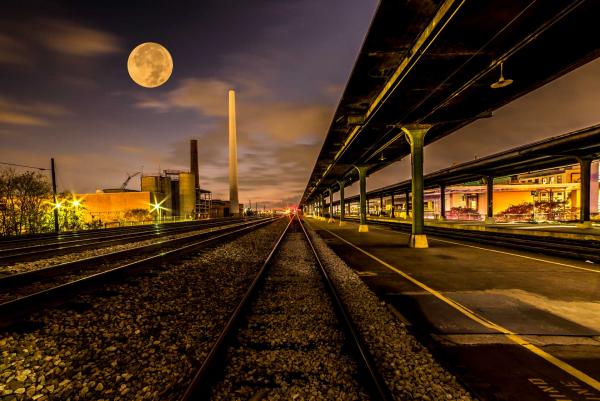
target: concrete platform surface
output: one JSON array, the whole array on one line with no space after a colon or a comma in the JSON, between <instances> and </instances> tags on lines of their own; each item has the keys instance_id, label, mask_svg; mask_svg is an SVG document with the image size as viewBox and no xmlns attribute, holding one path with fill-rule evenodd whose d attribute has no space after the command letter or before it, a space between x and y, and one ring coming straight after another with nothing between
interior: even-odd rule
<instances>
[{"instance_id":1,"label":"concrete platform surface","mask_svg":"<svg viewBox=\"0 0 600 401\"><path fill-rule=\"evenodd\" d=\"M561 224L541 223L537 224L529 223L502 223L486 224L481 221L465 221L447 220L443 221L435 220L425 220L425 226L481 231L496 232L517 235L546 236L560 238L600 241L600 224L593 224L591 228L578 228L575 223L569 224ZM409 220L374 217L370 216L367 220L387 222L393 222L401 224L412 224ZM353 215L347 217L351 219L358 219L358 216Z\"/></svg>"},{"instance_id":2,"label":"concrete platform surface","mask_svg":"<svg viewBox=\"0 0 600 401\"><path fill-rule=\"evenodd\" d=\"M385 227L370 225L368 233L359 233L357 224L349 223L343 226L307 218L308 223L349 266L356 271L370 288L400 312L411 329L454 374L483 400L600 400L600 266L582 262L487 246L474 246L428 236L430 249L407 248L408 235Z\"/></svg>"}]
</instances>

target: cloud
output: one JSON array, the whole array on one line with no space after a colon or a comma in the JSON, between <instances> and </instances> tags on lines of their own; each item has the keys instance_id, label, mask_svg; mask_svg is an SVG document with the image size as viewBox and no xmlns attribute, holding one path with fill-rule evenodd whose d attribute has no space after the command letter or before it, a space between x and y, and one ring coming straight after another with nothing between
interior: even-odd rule
<instances>
[{"instance_id":1,"label":"cloud","mask_svg":"<svg viewBox=\"0 0 600 401\"><path fill-rule=\"evenodd\" d=\"M41 18L27 21L20 24L12 23L4 23L4 30L0 35L0 65L27 66L36 66L35 54L42 48L63 55L82 57L94 57L118 52L122 50L120 39L115 35L84 25L59 19Z\"/></svg>"},{"instance_id":2,"label":"cloud","mask_svg":"<svg viewBox=\"0 0 600 401\"><path fill-rule=\"evenodd\" d=\"M37 40L50 50L69 55L89 57L113 53L120 51L121 49L118 38L111 34L86 26L62 20L44 19L39 21Z\"/></svg>"},{"instance_id":3,"label":"cloud","mask_svg":"<svg viewBox=\"0 0 600 401\"><path fill-rule=\"evenodd\" d=\"M0 124L21 125L39 126L48 125L47 121L43 119L30 115L23 113L11 111L6 111L0 110Z\"/></svg>"},{"instance_id":4,"label":"cloud","mask_svg":"<svg viewBox=\"0 0 600 401\"><path fill-rule=\"evenodd\" d=\"M146 150L146 149L142 147L136 146L118 145L113 147L115 148L115 149L123 153L132 154L141 154L147 151Z\"/></svg>"},{"instance_id":5,"label":"cloud","mask_svg":"<svg viewBox=\"0 0 600 401\"><path fill-rule=\"evenodd\" d=\"M59 105L43 102L36 102L22 103L2 97L0 97L0 124L38 126L42 126L51 125L50 117L64 116L70 114L67 109Z\"/></svg>"},{"instance_id":6,"label":"cloud","mask_svg":"<svg viewBox=\"0 0 600 401\"><path fill-rule=\"evenodd\" d=\"M260 83L247 80L232 82L216 79L186 79L175 89L165 95L139 98L135 104L137 108L154 110L159 113L164 113L172 110L181 109L193 110L203 117L226 118L228 114L228 90L236 87L236 108L238 124L238 131L256 137L265 137L278 140L295 142L299 141L310 142L322 136L326 129L331 117L331 106L327 104L312 103L308 104L298 102L277 100L264 96L267 91Z\"/></svg>"},{"instance_id":7,"label":"cloud","mask_svg":"<svg viewBox=\"0 0 600 401\"><path fill-rule=\"evenodd\" d=\"M320 147L323 133L331 120L332 105L316 102L310 103L279 99L272 95L266 96L269 92L260 80L248 80L229 82L217 79L196 79L184 79L178 87L170 92L139 98L135 104L136 108L152 110L160 114L184 110L192 111L205 123L208 119L212 124L204 124L195 136L199 139L200 181L212 191L214 197L226 196L228 191L227 167L228 163L228 89L236 87L238 142L238 177L241 197L265 200L281 198L282 194L301 194L308 176L308 172ZM167 161L181 168L186 168L189 160L189 145L187 141L178 141L172 145L173 150Z\"/></svg>"},{"instance_id":8,"label":"cloud","mask_svg":"<svg viewBox=\"0 0 600 401\"><path fill-rule=\"evenodd\" d=\"M226 82L215 79L187 79L178 88L168 94L168 102L171 107L175 107L192 109L203 115L211 117L222 117L227 116L227 92L234 86Z\"/></svg>"},{"instance_id":9,"label":"cloud","mask_svg":"<svg viewBox=\"0 0 600 401\"><path fill-rule=\"evenodd\" d=\"M31 65L31 55L26 46L21 42L10 36L0 33L0 64L10 64L18 66Z\"/></svg>"}]
</instances>

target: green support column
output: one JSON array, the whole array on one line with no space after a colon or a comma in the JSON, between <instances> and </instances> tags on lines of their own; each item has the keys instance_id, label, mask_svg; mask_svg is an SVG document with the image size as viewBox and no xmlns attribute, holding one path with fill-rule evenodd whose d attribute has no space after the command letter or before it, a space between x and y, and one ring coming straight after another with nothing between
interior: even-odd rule
<instances>
[{"instance_id":1,"label":"green support column","mask_svg":"<svg viewBox=\"0 0 600 401\"><path fill-rule=\"evenodd\" d=\"M321 195L319 195L318 200L318 219L321 220L323 215L323 210L322 206L323 204Z\"/></svg>"},{"instance_id":2,"label":"green support column","mask_svg":"<svg viewBox=\"0 0 600 401\"><path fill-rule=\"evenodd\" d=\"M441 185L440 183L440 213L439 220L446 220L445 205L445 193L446 185L442 183Z\"/></svg>"},{"instance_id":3,"label":"green support column","mask_svg":"<svg viewBox=\"0 0 600 401\"><path fill-rule=\"evenodd\" d=\"M485 179L486 184L487 204L487 213L485 221L486 224L491 224L495 223L493 215L493 176L486 176Z\"/></svg>"},{"instance_id":4,"label":"green support column","mask_svg":"<svg viewBox=\"0 0 600 401\"><path fill-rule=\"evenodd\" d=\"M321 202L321 220L325 221L326 219L325 215L327 211L325 200L325 196L323 194L320 196Z\"/></svg>"},{"instance_id":5,"label":"green support column","mask_svg":"<svg viewBox=\"0 0 600 401\"><path fill-rule=\"evenodd\" d=\"M411 168L412 172L411 176L412 188L412 209L413 213L412 224L412 230L409 242L409 247L416 248L428 248L428 243L426 235L424 233L424 190L423 167L423 157L424 139L426 134L431 127L430 125L412 125L402 127L411 148Z\"/></svg>"},{"instance_id":6,"label":"green support column","mask_svg":"<svg viewBox=\"0 0 600 401\"><path fill-rule=\"evenodd\" d=\"M392 191L391 196L391 210L390 217L393 218L395 217L395 213L394 198L394 194Z\"/></svg>"},{"instance_id":7,"label":"green support column","mask_svg":"<svg viewBox=\"0 0 600 401\"><path fill-rule=\"evenodd\" d=\"M332 188L329 188L329 216L328 223L332 223L336 221L334 219L333 216L334 209L333 204L333 192Z\"/></svg>"},{"instance_id":8,"label":"green support column","mask_svg":"<svg viewBox=\"0 0 600 401\"><path fill-rule=\"evenodd\" d=\"M578 228L592 228L591 219L591 166L592 158L588 157L584 158L580 158L580 208L580 221L577 225Z\"/></svg>"},{"instance_id":9,"label":"green support column","mask_svg":"<svg viewBox=\"0 0 600 401\"><path fill-rule=\"evenodd\" d=\"M339 203L340 212L339 225L342 226L345 224L345 209L344 190L345 184L344 180L340 180L342 181L338 181L338 182L340 189L340 205Z\"/></svg>"},{"instance_id":10,"label":"green support column","mask_svg":"<svg viewBox=\"0 0 600 401\"><path fill-rule=\"evenodd\" d=\"M359 174L360 203L359 210L360 219L359 232L368 232L367 217L367 207L366 184L366 175L368 167L366 166L355 166Z\"/></svg>"}]
</instances>

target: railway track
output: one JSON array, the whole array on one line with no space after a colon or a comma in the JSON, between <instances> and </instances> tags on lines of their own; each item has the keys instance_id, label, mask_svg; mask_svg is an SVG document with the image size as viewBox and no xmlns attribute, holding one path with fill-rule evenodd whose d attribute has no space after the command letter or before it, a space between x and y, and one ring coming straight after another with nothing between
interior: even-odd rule
<instances>
[{"instance_id":1,"label":"railway track","mask_svg":"<svg viewBox=\"0 0 600 401\"><path fill-rule=\"evenodd\" d=\"M38 260L93 249L164 237L234 223L240 220L228 218L204 221L166 224L151 226L145 226L129 227L125 229L112 229L100 231L75 233L58 236L52 239L44 238L29 238L22 240L8 240L0 242L0 266L5 266L17 263Z\"/></svg>"},{"instance_id":2,"label":"railway track","mask_svg":"<svg viewBox=\"0 0 600 401\"><path fill-rule=\"evenodd\" d=\"M427 226L425 228L426 234L443 238L448 238L476 243L521 250L532 252L549 256L559 256L574 259L600 263L600 242L596 241L581 240L552 237L538 237L524 234L518 235L503 233L447 228ZM411 231L411 225L406 223L371 220L367 223L381 226L385 226L395 230L407 233ZM352 218L346 218L347 221L358 222L360 219Z\"/></svg>"},{"instance_id":3,"label":"railway track","mask_svg":"<svg viewBox=\"0 0 600 401\"><path fill-rule=\"evenodd\" d=\"M300 220L294 217L275 245L206 357L180 401L202 400L206 399L223 400L236 398L258 400L271 395L279 399L354 399L389 400L393 398L348 313Z\"/></svg>"},{"instance_id":4,"label":"railway track","mask_svg":"<svg viewBox=\"0 0 600 401\"><path fill-rule=\"evenodd\" d=\"M191 221L167 222L127 226L74 231L66 231L57 233L51 232L47 233L27 234L16 236L8 236L0 237L0 249L7 247L11 247L17 244L40 243L45 243L65 241L72 239L85 238L91 236L99 237L103 235L110 236L121 233L149 231L154 231L176 226L194 225L205 221L189 220ZM210 219L210 221L222 221L231 220L234 218L228 217Z\"/></svg>"},{"instance_id":5,"label":"railway track","mask_svg":"<svg viewBox=\"0 0 600 401\"><path fill-rule=\"evenodd\" d=\"M201 250L206 247L222 242L271 223L274 218L267 218L223 226L215 229L184 237L164 241L141 247L129 249L52 266L0 278L0 327L8 326L24 316L45 306L61 304L70 297L86 289L118 278L151 265L167 262Z\"/></svg>"},{"instance_id":6,"label":"railway track","mask_svg":"<svg viewBox=\"0 0 600 401\"><path fill-rule=\"evenodd\" d=\"M298 386L281 386L278 392L287 391L287 396L279 399L387 399L378 393L369 372L379 372L361 362L361 358L371 359L364 346L358 350L362 338L377 357L377 365L397 399L411 399L426 394L432 399L472 400L451 375L445 372L351 271L327 247L313 232L310 237L315 247L305 239L305 232L296 220L291 227L285 219L278 219L271 224L266 220L261 228L246 227L237 232L223 233L212 241L199 241L182 253L168 252L141 265L129 267L41 300L30 306L32 314L0 332L3 360L0 366L0 399L102 399L174 401L184 399L251 399L235 396L236 389L219 383L219 376L211 378L203 388L201 372L214 373L221 358L230 369L227 347L237 352L286 351L284 363L293 369L281 368L276 359L253 359L243 373L269 379L251 387L254 401L264 397L277 400L276 385L287 379L314 385L311 393L325 396L304 396ZM327 296L326 289L333 285L320 277L321 259L340 296ZM343 314L335 309L341 298L348 312ZM357 326L353 329L347 314Z\"/></svg>"}]
</instances>

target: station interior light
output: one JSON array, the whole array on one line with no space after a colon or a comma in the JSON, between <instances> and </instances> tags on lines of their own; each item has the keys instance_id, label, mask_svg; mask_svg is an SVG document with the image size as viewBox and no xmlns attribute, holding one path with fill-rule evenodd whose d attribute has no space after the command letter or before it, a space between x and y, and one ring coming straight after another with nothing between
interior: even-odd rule
<instances>
[{"instance_id":1,"label":"station interior light","mask_svg":"<svg viewBox=\"0 0 600 401\"><path fill-rule=\"evenodd\" d=\"M503 62L500 62L500 76L498 80L489 86L493 89L497 89L505 87L511 85L514 81L511 79L506 79L503 74Z\"/></svg>"}]
</instances>

